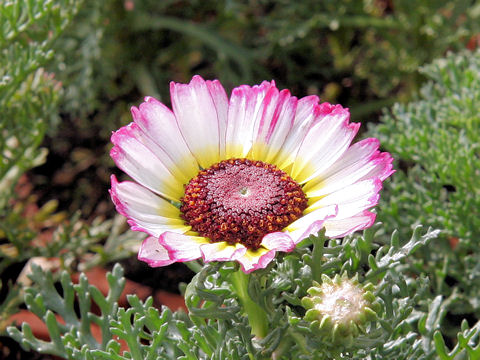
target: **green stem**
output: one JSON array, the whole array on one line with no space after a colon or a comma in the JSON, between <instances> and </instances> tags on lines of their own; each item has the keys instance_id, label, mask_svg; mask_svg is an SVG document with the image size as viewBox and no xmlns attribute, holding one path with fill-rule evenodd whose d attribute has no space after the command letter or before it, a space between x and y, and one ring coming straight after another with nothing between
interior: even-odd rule
<instances>
[{"instance_id":1,"label":"green stem","mask_svg":"<svg viewBox=\"0 0 480 360\"><path fill-rule=\"evenodd\" d=\"M203 268L203 267L199 262L194 260L195 261L190 261L182 263L188 267L188 268L196 273L199 273Z\"/></svg>"},{"instance_id":2,"label":"green stem","mask_svg":"<svg viewBox=\"0 0 480 360\"><path fill-rule=\"evenodd\" d=\"M259 338L264 338L268 332L268 321L266 312L257 303L253 301L248 292L248 287L250 279L249 275L245 274L241 269L231 274L232 284L248 318L249 323L252 329L252 334Z\"/></svg>"},{"instance_id":3,"label":"green stem","mask_svg":"<svg viewBox=\"0 0 480 360\"><path fill-rule=\"evenodd\" d=\"M318 238L313 241L312 260L311 268L312 268L313 279L319 282L321 278L322 256L323 258L324 248L323 244Z\"/></svg>"}]
</instances>

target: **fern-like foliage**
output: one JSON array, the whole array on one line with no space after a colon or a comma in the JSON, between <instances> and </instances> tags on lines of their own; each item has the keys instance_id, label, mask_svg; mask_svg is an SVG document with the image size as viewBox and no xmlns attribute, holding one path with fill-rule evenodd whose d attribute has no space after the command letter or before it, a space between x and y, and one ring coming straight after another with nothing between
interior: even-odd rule
<instances>
[{"instance_id":1,"label":"fern-like foliage","mask_svg":"<svg viewBox=\"0 0 480 360\"><path fill-rule=\"evenodd\" d=\"M57 107L60 85L51 74L46 73L42 68L54 55L52 49L54 41L65 29L77 11L82 2L69 0L49 1L33 1L20 0L3 2L0 6L0 16L2 20L0 31L0 103L2 110L0 125L0 216L4 216L7 203L13 192L13 186L20 175L30 168L41 163L46 155L45 150L38 149L47 128L52 125L57 116Z\"/></svg>"},{"instance_id":2,"label":"fern-like foliage","mask_svg":"<svg viewBox=\"0 0 480 360\"><path fill-rule=\"evenodd\" d=\"M52 275L35 266L31 276L34 285L26 290L25 301L27 307L44 321L49 329L51 341L37 340L26 323L20 328L9 327L8 332L26 348L71 359L253 359L292 359L334 359L340 356L356 359L450 359L459 354L478 354L478 337L480 333L478 325L469 328L467 323L463 322L456 348L450 351L445 345L442 324L451 299L439 296L429 300L429 279L423 276L415 279L404 273L412 254L436 239L438 231L427 231L424 235L418 227L408 241L394 234L389 244L378 245L378 226L361 235L349 236L342 240L328 240L322 235L310 238L303 244L313 243L313 251L308 247L297 248L294 252L278 258L266 269L252 273L248 287L248 294L267 314L269 321L268 335L261 340L252 337L249 323L229 278L238 266L232 263L214 263L205 265L188 286L185 295L189 314L153 308L151 298L142 303L135 294L128 297L129 308L119 308L117 302L124 285L122 268L116 265L107 277L111 289L105 297L81 275L78 285L73 284L65 271L60 277L61 289L56 288ZM305 312L298 302L312 283L312 275L318 271L327 274L356 273L360 282L375 283L375 295L381 306L377 320L371 323L353 344L332 346L324 343L302 318ZM100 328L101 335L93 338L91 328L94 324ZM100 310L92 314L92 303Z\"/></svg>"},{"instance_id":3,"label":"fern-like foliage","mask_svg":"<svg viewBox=\"0 0 480 360\"><path fill-rule=\"evenodd\" d=\"M455 295L449 309L450 315L470 318L474 321L480 319L480 303L477 295L480 290L480 276L478 244L480 233L480 181L480 116L478 112L480 104L480 51L449 55L422 68L422 73L431 80L423 87L418 100L407 105L397 105L383 116L382 123L371 131L394 156L401 161L398 165L399 170L388 184L380 205L379 217L389 229L398 228L404 233L410 224L421 223L443 229L444 235L441 240L432 243L414 259L415 265L412 269L418 274L427 272L433 280L434 293L448 297ZM455 337L460 324L450 327L453 331L448 335Z\"/></svg>"},{"instance_id":4,"label":"fern-like foliage","mask_svg":"<svg viewBox=\"0 0 480 360\"><path fill-rule=\"evenodd\" d=\"M411 265L408 269L418 275L428 274L432 281L431 297L442 295L445 300L443 311L447 313L442 324L444 335L451 339L454 349L450 352L446 349L439 352L443 360L459 355L461 349L467 349L462 353L477 358L473 354L475 350L466 345L466 338L475 340L476 332L468 332L466 322L460 324L456 318L467 319L472 324L480 320L480 303L477 296L480 291L480 274L478 244L480 221L479 213L480 205L480 116L478 110L480 106L480 51L449 55L422 68L421 73L431 79L422 89L417 100L406 105L397 104L383 116L382 123L370 129L371 134L378 137L387 150L392 152L397 161L397 172L387 184L378 215L388 229L398 228L403 236L411 225L421 223L442 229L443 235L436 241L432 242L410 259ZM443 338L437 331L435 338L438 344L443 343Z\"/></svg>"},{"instance_id":5,"label":"fern-like foliage","mask_svg":"<svg viewBox=\"0 0 480 360\"><path fill-rule=\"evenodd\" d=\"M438 227L445 229L449 236L457 238L464 242L470 242L480 237L480 218L477 213L480 208L480 171L480 116L478 111L480 103L480 52L468 53L448 56L422 68L421 72L432 80L422 88L419 100L405 105L397 105L383 116L382 124L373 129L372 133L380 138L382 144L407 166L406 170L397 172L389 188L392 195L383 197L382 211L379 215L391 228L407 229L411 224L420 223Z\"/></svg>"},{"instance_id":6,"label":"fern-like foliage","mask_svg":"<svg viewBox=\"0 0 480 360\"><path fill-rule=\"evenodd\" d=\"M81 1L67 0L46 1L36 0L17 0L0 2L0 107L2 111L0 117L0 274L7 266L35 255L35 249L32 250L31 243L36 234L28 226L28 220L23 217L21 204L14 205L15 193L14 189L20 176L31 168L44 162L47 151L39 147L47 130L56 123L61 84L43 68L54 56L53 47L55 41L66 28L81 5ZM0 307L0 332L4 331L7 316L16 311L19 300L19 288L12 288L4 302ZM43 215L52 213L45 206Z\"/></svg>"}]
</instances>

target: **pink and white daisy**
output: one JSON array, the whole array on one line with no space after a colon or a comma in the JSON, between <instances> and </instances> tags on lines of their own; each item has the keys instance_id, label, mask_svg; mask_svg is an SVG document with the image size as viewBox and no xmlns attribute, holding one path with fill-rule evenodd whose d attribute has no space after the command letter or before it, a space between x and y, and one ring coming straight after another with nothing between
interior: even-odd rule
<instances>
[{"instance_id":1,"label":"pink and white daisy","mask_svg":"<svg viewBox=\"0 0 480 360\"><path fill-rule=\"evenodd\" d=\"M142 244L138 258L153 267L198 259L205 261L238 261L245 273L268 266L277 251L290 252L303 239L325 227L327 237L341 237L372 225L376 215L368 210L377 204L383 180L393 173L390 154L380 152L378 139L369 138L350 145L361 124L349 122L349 111L339 105L320 103L317 96L308 96L297 100L288 90L278 90L273 81L251 87L243 85L234 89L229 99L219 80L207 81L195 75L189 84L170 83L172 110L150 96L138 107L132 107L133 122L113 133L111 156L117 165L135 181L118 182L112 175L111 197L118 211L126 217L132 229L149 234Z\"/></svg>"}]
</instances>

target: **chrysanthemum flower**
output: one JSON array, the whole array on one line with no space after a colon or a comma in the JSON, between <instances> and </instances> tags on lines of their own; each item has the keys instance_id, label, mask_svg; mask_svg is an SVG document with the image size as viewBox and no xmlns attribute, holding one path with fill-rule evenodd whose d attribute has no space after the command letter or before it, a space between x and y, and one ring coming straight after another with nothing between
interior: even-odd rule
<instances>
[{"instance_id":1,"label":"chrysanthemum flower","mask_svg":"<svg viewBox=\"0 0 480 360\"><path fill-rule=\"evenodd\" d=\"M146 97L144 103L131 109L134 121L113 134L111 155L118 167L136 181L119 183L112 175L111 195L118 211L127 217L131 229L148 233L139 251L138 258L155 267L202 258L205 262L237 260L245 273L268 266L277 251L290 252L303 239L325 227L327 237L339 237L372 226L376 215L368 210L377 204L383 180L392 173L391 155L378 151L378 140L371 138L350 145L361 124L349 123L349 111L339 105L320 103L316 95L297 99L287 90L278 90L273 81L251 87L246 85L235 88L229 100L219 80L207 81L196 75L189 84L171 83L170 88L173 111L152 97Z\"/></svg>"}]
</instances>

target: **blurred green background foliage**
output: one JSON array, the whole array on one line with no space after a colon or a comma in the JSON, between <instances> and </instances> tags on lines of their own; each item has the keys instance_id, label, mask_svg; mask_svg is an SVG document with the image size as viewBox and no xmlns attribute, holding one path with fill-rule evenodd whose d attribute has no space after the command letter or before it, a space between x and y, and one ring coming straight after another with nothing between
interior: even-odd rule
<instances>
[{"instance_id":1,"label":"blurred green background foliage","mask_svg":"<svg viewBox=\"0 0 480 360\"><path fill-rule=\"evenodd\" d=\"M275 79L280 87L288 88L299 97L308 94L320 94L325 101L340 102L351 107L355 114L366 115L380 109L385 103L409 99L423 79L417 71L418 67L446 53L464 48L479 29L480 5L470 1L391 1L385 0L339 1L196 1L108 0L97 4L92 2L85 5L76 20L56 47L62 80L69 80L68 110L89 111L99 110L109 102L132 101L146 94L168 100L168 81L187 81L196 73L208 78L219 78L228 89L243 83L252 84L267 79Z\"/></svg>"}]
</instances>

